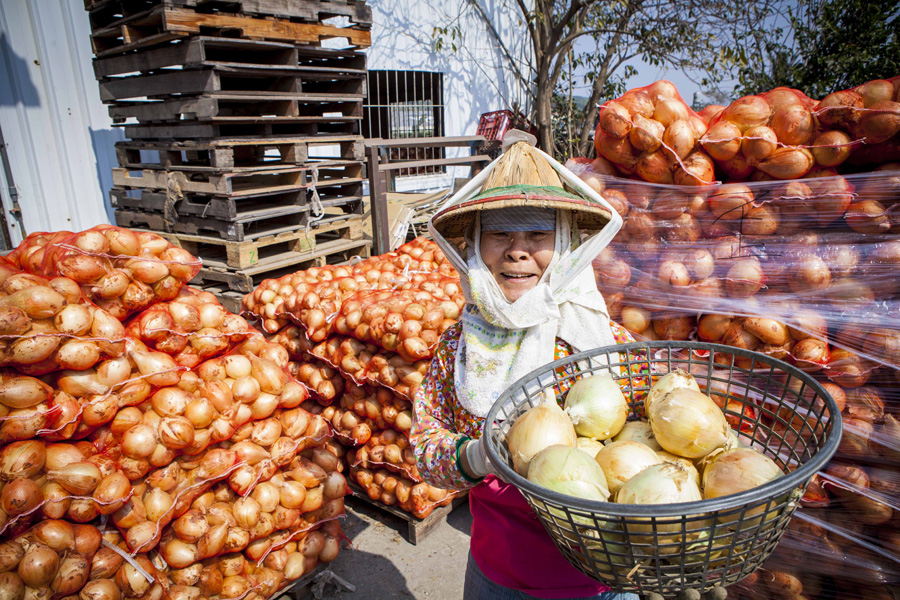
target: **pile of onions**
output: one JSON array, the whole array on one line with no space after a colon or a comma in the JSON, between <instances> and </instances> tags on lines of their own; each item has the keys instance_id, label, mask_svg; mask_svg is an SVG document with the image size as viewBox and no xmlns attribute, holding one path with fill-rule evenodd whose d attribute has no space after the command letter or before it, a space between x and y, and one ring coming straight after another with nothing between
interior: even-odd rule
<instances>
[{"instance_id":1,"label":"pile of onions","mask_svg":"<svg viewBox=\"0 0 900 600\"><path fill-rule=\"evenodd\" d=\"M0 451L0 533L11 528L21 530L23 525L37 518L55 519L66 518L73 522L87 523L102 515L110 515L123 506L132 493L131 483L112 458L99 452L94 445L86 441L74 443L49 443L34 439L10 443Z\"/></svg>"},{"instance_id":2,"label":"pile of onions","mask_svg":"<svg viewBox=\"0 0 900 600\"><path fill-rule=\"evenodd\" d=\"M709 184L714 180L713 162L698 142L707 132L707 123L682 101L674 85L663 80L643 88L631 90L618 99L606 103L601 109L599 122L594 139L597 156L604 158L614 165L619 172L625 175L636 175L642 180L653 183L697 186Z\"/></svg>"},{"instance_id":3,"label":"pile of onions","mask_svg":"<svg viewBox=\"0 0 900 600\"><path fill-rule=\"evenodd\" d=\"M291 378L281 365L262 356L271 356L273 349L277 355L271 357L280 361L287 357L279 355L284 350L273 344L261 344L255 353L249 350L252 340L239 346L246 354L234 353L204 362L194 370L182 374L176 385L156 390L142 406L120 409L110 425L110 431L119 444L130 471L145 474L153 467L163 467L180 454L196 454L211 445L232 438L238 428L249 422L268 418L279 408L289 409L297 407L307 399L308 394L305 387Z\"/></svg>"},{"instance_id":4,"label":"pile of onions","mask_svg":"<svg viewBox=\"0 0 900 600\"><path fill-rule=\"evenodd\" d=\"M359 466L370 470L374 470L382 467L399 474L405 478L418 483L422 481L416 465L416 458L407 436L391 429L375 432L365 446L350 452L348 459L350 466Z\"/></svg>"},{"instance_id":5,"label":"pile of onions","mask_svg":"<svg viewBox=\"0 0 900 600\"><path fill-rule=\"evenodd\" d=\"M75 596L87 583L92 574L92 563L101 545L101 533L91 525L73 525L61 520L46 520L25 533L0 541L0 593L5 598L37 598L43 595Z\"/></svg>"},{"instance_id":6,"label":"pile of onions","mask_svg":"<svg viewBox=\"0 0 900 600\"><path fill-rule=\"evenodd\" d=\"M171 584L167 595L173 600L190 600L197 597L216 598L264 598L273 596L288 582L293 581L309 573L321 562L328 563L336 558L342 533L337 521L328 521L309 529L300 529L276 533L268 538L253 543L254 553L249 549L241 553L230 553L184 568L170 568L164 576ZM261 558L254 557L262 550Z\"/></svg>"},{"instance_id":7,"label":"pile of onions","mask_svg":"<svg viewBox=\"0 0 900 600\"><path fill-rule=\"evenodd\" d=\"M319 415L332 425L334 435L340 442L349 447L355 447L365 445L371 437L374 430L380 429L375 422L367 417L361 415L354 410L336 406L329 406L325 407L313 401L307 401L301 407L315 415Z\"/></svg>"},{"instance_id":8,"label":"pile of onions","mask_svg":"<svg viewBox=\"0 0 900 600\"><path fill-rule=\"evenodd\" d=\"M158 235L148 232L138 232L108 225L101 225L79 233L61 232L50 234L38 233L30 235L9 257L14 264L26 272L47 277L67 277L78 283L86 296L98 306L120 320L155 303L174 299L181 287L199 273L200 261L184 250L176 247Z\"/></svg>"},{"instance_id":9,"label":"pile of onions","mask_svg":"<svg viewBox=\"0 0 900 600\"><path fill-rule=\"evenodd\" d=\"M344 512L344 497L348 491L344 477L335 470L327 470L306 456L297 456L270 478L256 485L248 495L240 497L225 482L217 484L194 500L187 511L172 522L171 526L165 530L159 545L159 552L171 567L184 568L200 560L227 553L255 549L250 546L252 542L267 538L277 531L296 529L310 529L318 523L336 518Z\"/></svg>"},{"instance_id":10,"label":"pile of onions","mask_svg":"<svg viewBox=\"0 0 900 600\"><path fill-rule=\"evenodd\" d=\"M629 407L618 383L607 373L598 373L578 380L571 386L566 395L565 408L578 436L601 440L606 440L618 434L624 425L629 413Z\"/></svg>"},{"instance_id":11,"label":"pile of onions","mask_svg":"<svg viewBox=\"0 0 900 600\"><path fill-rule=\"evenodd\" d=\"M403 434L408 435L412 425L412 407L410 401L399 397L386 388L372 388L348 383L346 393L341 397L340 406L345 409L352 410L358 415L368 419L374 423L379 430L392 428Z\"/></svg>"},{"instance_id":12,"label":"pile of onions","mask_svg":"<svg viewBox=\"0 0 900 600\"><path fill-rule=\"evenodd\" d=\"M289 464L299 454L308 448L318 448L332 433L330 428L323 418L313 415L298 407L290 410L278 409L273 417L248 423L239 428L235 432L223 446L237 453L241 465L228 476L228 483L237 494L244 496L251 492L257 483L269 480L282 467Z\"/></svg>"},{"instance_id":13,"label":"pile of onions","mask_svg":"<svg viewBox=\"0 0 900 600\"><path fill-rule=\"evenodd\" d=\"M379 348L374 344L364 342L348 336L333 335L310 349L310 355L326 362L340 371L344 377L355 382L364 382L367 376L370 362L375 354L379 352Z\"/></svg>"},{"instance_id":14,"label":"pile of onions","mask_svg":"<svg viewBox=\"0 0 900 600\"><path fill-rule=\"evenodd\" d=\"M400 355L387 352L379 352L374 355L369 363L366 376L366 380L371 384L383 386L389 388L407 400L412 400L418 387L427 375L430 364L430 360L409 361Z\"/></svg>"},{"instance_id":15,"label":"pile of onions","mask_svg":"<svg viewBox=\"0 0 900 600\"><path fill-rule=\"evenodd\" d=\"M299 361L291 361L288 366L289 373L308 388L312 397L322 404L327 405L332 403L343 394L345 387L345 380L337 369L326 362L310 358Z\"/></svg>"},{"instance_id":16,"label":"pile of onions","mask_svg":"<svg viewBox=\"0 0 900 600\"><path fill-rule=\"evenodd\" d=\"M170 354L179 365L192 368L204 360L226 353L234 344L243 340L251 333L250 326L244 318L226 311L211 293L199 291L186 287L181 290L176 298L169 302L156 304L134 317L126 327L129 335L144 342L149 348Z\"/></svg>"},{"instance_id":17,"label":"pile of onions","mask_svg":"<svg viewBox=\"0 0 900 600\"><path fill-rule=\"evenodd\" d=\"M49 280L39 276L23 273L5 265L0 267L0 366L12 366L29 375L40 375L61 369L80 370L90 368L102 359L121 356L125 349L125 329L119 321L107 312L84 301L79 285L70 279L59 277Z\"/></svg>"},{"instance_id":18,"label":"pile of onions","mask_svg":"<svg viewBox=\"0 0 900 600\"><path fill-rule=\"evenodd\" d=\"M507 434L507 443L514 468L521 476L527 476L530 463L533 457L539 452L550 446L557 445L575 446L577 437L571 418L558 405L552 389L547 389L543 393L539 403L517 418Z\"/></svg>"},{"instance_id":19,"label":"pile of onions","mask_svg":"<svg viewBox=\"0 0 900 600\"><path fill-rule=\"evenodd\" d=\"M134 493L125 505L112 515L112 520L122 533L130 550L134 552L146 552L156 546L165 526L185 512L192 502L216 482L228 476L238 462L238 455L234 451L217 448L212 448L196 456L181 456L164 468L158 469L148 475L138 484L133 486Z\"/></svg>"},{"instance_id":20,"label":"pile of onions","mask_svg":"<svg viewBox=\"0 0 900 600\"><path fill-rule=\"evenodd\" d=\"M398 506L405 511L410 513L418 518L426 518L436 508L447 505L452 501L456 494L452 491L437 488L425 482L417 483L384 468L374 470L351 466L350 471L351 479L364 489L370 499L377 501L389 506Z\"/></svg>"}]
</instances>

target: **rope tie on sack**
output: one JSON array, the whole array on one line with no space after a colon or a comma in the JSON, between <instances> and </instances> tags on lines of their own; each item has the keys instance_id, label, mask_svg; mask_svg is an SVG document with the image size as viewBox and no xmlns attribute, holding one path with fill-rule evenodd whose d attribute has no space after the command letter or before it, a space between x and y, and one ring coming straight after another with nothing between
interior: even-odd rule
<instances>
[{"instance_id":1,"label":"rope tie on sack","mask_svg":"<svg viewBox=\"0 0 900 600\"><path fill-rule=\"evenodd\" d=\"M324 217L324 208L317 190L318 176L318 166L312 165L310 171L310 177L311 181L307 187L310 189L310 205L313 216L307 223L306 228L306 233L308 234L312 225Z\"/></svg>"}]
</instances>

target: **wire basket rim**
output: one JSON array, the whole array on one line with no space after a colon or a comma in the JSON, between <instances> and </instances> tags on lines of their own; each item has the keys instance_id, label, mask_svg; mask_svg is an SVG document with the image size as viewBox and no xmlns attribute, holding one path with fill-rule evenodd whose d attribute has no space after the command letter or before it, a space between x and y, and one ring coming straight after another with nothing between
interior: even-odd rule
<instances>
[{"instance_id":1,"label":"wire basket rim","mask_svg":"<svg viewBox=\"0 0 900 600\"><path fill-rule=\"evenodd\" d=\"M622 517L700 517L702 513L708 513L735 509L750 503L773 499L806 483L816 472L820 471L836 452L842 435L842 418L834 399L820 383L809 375L790 364L762 353L713 343L686 341L650 341L611 345L573 354L551 362L517 380L501 393L486 416L483 435L487 437L487 455L496 475L506 482L544 501L585 512L593 512ZM552 373L556 368L600 355L652 349L666 349L705 350L749 358L798 378L814 390L826 405L831 416L824 445L805 463L782 477L746 491L717 498L691 502L643 505L588 500L555 492L531 482L517 473L501 459L491 432L497 430L495 423L500 410L517 389L525 387L525 383L536 380L537 374ZM672 359L654 360L648 356L646 362L667 362ZM622 364L634 364L639 361L625 360ZM696 362L700 365L708 360L703 359ZM687 357L676 362L688 362Z\"/></svg>"}]
</instances>

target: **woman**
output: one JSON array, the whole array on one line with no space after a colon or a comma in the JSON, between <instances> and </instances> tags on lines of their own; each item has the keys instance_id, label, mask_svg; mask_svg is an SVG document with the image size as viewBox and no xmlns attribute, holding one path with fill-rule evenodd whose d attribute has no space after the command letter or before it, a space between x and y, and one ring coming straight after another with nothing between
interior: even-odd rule
<instances>
[{"instance_id":1,"label":"woman","mask_svg":"<svg viewBox=\"0 0 900 600\"><path fill-rule=\"evenodd\" d=\"M632 341L625 330L610 322L603 298L596 288L590 263L621 227L621 218L588 192L564 188L556 167L524 141L517 141L492 165L481 193L473 197L468 185L431 219L430 232L460 273L467 304L460 321L442 335L427 378L415 396L411 441L422 477L439 488L470 489L470 506L473 517L470 554L465 581L465 599L579 598L624 599L638 596L615 593L571 567L555 546L518 490L490 474L481 437L485 416L500 393L512 382L547 363L577 351ZM581 233L596 231L582 243Z\"/></svg>"}]
</instances>

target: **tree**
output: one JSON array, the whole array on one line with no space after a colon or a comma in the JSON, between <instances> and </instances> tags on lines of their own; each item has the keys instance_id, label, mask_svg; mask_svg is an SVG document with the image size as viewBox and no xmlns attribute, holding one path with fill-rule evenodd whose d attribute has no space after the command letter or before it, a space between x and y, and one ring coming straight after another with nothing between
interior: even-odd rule
<instances>
[{"instance_id":1,"label":"tree","mask_svg":"<svg viewBox=\"0 0 900 600\"><path fill-rule=\"evenodd\" d=\"M873 2L866 0L798 0L795 6L789 7L787 26L767 35L759 31L747 46L749 50L738 73L739 81L736 91L739 95L756 94L781 85L799 89L811 97L819 99L832 92L856 86L870 80L900 75L900 0Z\"/></svg>"},{"instance_id":2,"label":"tree","mask_svg":"<svg viewBox=\"0 0 900 600\"><path fill-rule=\"evenodd\" d=\"M577 154L585 155L591 151L591 137L599 113L598 104L625 91L626 79L637 73L633 61L638 60L655 67L665 66L702 73L702 84L715 84L739 58L731 46L732 36L726 35L750 5L757 7L753 13L763 15L773 13L776 0L534 0L496 0L512 3L526 31L531 50L530 62L523 65L509 49L511 41L489 19L481 0L465 0L462 10L471 11L484 21L506 67L529 86L532 102L531 115L538 129L538 145L553 155L560 150L554 132L562 131L566 147L570 143ZM572 86L580 76L591 85L590 97L582 108L573 107L565 86ZM574 113L561 128L559 116L554 122L554 104ZM436 46L447 47L441 42L448 31L444 26L436 29Z\"/></svg>"}]
</instances>

